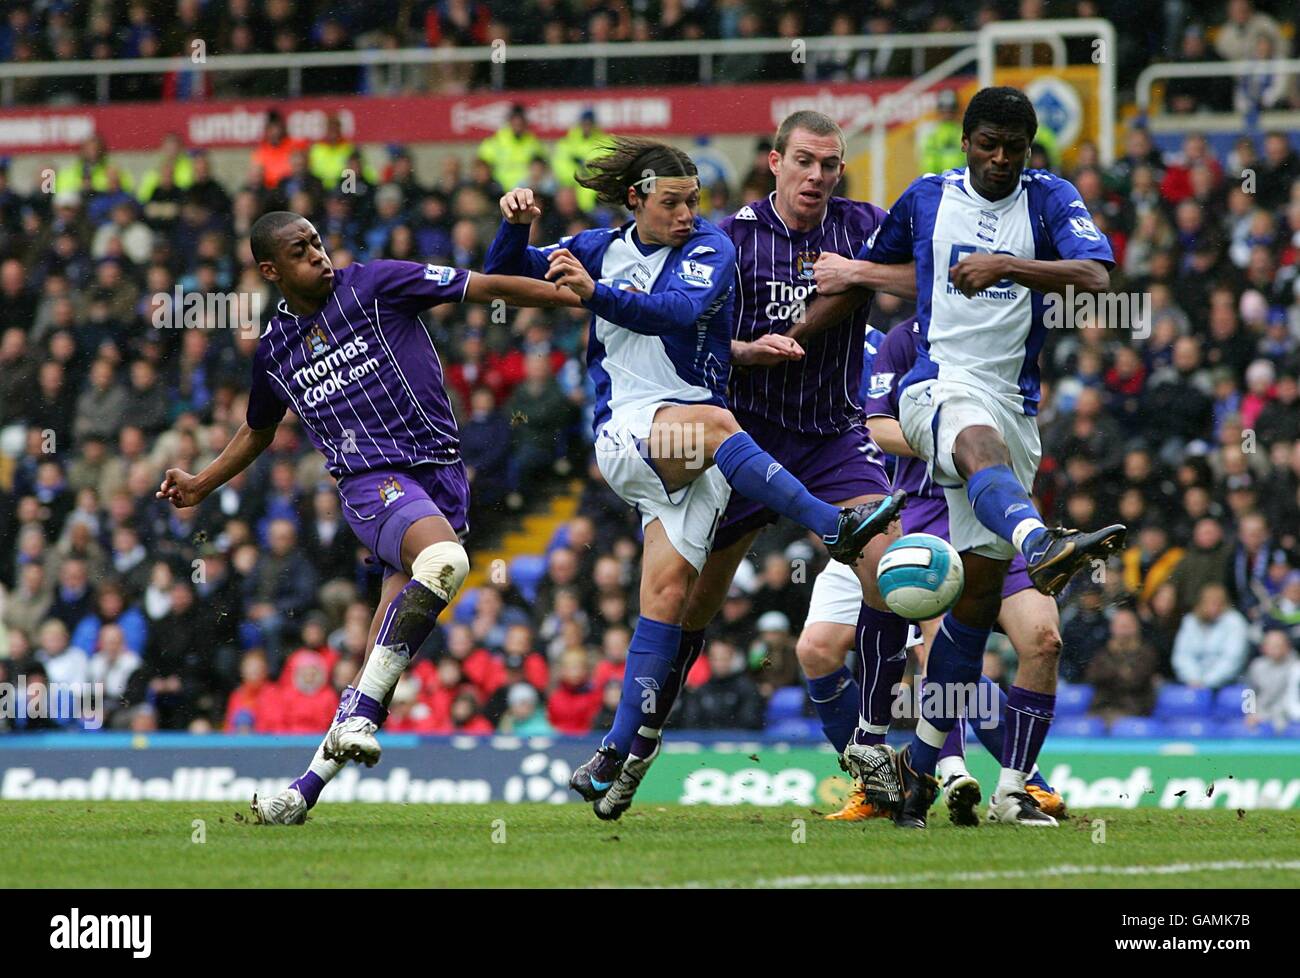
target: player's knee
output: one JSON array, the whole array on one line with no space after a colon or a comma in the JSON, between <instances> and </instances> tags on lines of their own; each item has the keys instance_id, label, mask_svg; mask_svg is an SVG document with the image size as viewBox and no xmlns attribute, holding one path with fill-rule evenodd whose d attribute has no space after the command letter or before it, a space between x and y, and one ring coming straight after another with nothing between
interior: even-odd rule
<instances>
[{"instance_id":1,"label":"player's knee","mask_svg":"<svg viewBox=\"0 0 1300 978\"><path fill-rule=\"evenodd\" d=\"M805 675L812 678L828 675L843 666L847 650L835 646L823 630L810 626L803 631L796 645L796 657Z\"/></svg>"},{"instance_id":2,"label":"player's knee","mask_svg":"<svg viewBox=\"0 0 1300 978\"><path fill-rule=\"evenodd\" d=\"M1046 669L1054 671L1059 660L1062 644L1060 632L1054 624L1043 624L1034 628L1028 647L1022 655L1028 657Z\"/></svg>"},{"instance_id":3,"label":"player's knee","mask_svg":"<svg viewBox=\"0 0 1300 978\"><path fill-rule=\"evenodd\" d=\"M412 562L411 577L425 586L447 602L452 601L468 574L469 562L466 550L456 541L440 541L423 549Z\"/></svg>"},{"instance_id":4,"label":"player's knee","mask_svg":"<svg viewBox=\"0 0 1300 978\"><path fill-rule=\"evenodd\" d=\"M701 408L699 423L702 429L704 442L712 451L730 436L741 430L739 425L733 414L727 409L714 406L706 406Z\"/></svg>"}]
</instances>

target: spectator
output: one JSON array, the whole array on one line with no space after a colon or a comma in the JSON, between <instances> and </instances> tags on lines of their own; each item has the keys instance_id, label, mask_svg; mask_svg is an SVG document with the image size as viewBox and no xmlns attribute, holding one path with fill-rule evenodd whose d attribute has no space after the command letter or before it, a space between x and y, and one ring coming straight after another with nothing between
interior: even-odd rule
<instances>
[{"instance_id":1,"label":"spectator","mask_svg":"<svg viewBox=\"0 0 1300 978\"><path fill-rule=\"evenodd\" d=\"M307 152L310 146L303 140L289 138L283 116L276 109L267 112L262 140L252 154L250 178L268 190L275 189L292 171L291 157L296 152Z\"/></svg>"},{"instance_id":2,"label":"spectator","mask_svg":"<svg viewBox=\"0 0 1300 978\"><path fill-rule=\"evenodd\" d=\"M492 178L505 190L512 189L523 184L530 164L535 157L545 155L544 147L528 126L527 111L522 104L516 104L511 107L506 125L485 139L478 147L477 156L491 168Z\"/></svg>"},{"instance_id":3,"label":"spectator","mask_svg":"<svg viewBox=\"0 0 1300 978\"><path fill-rule=\"evenodd\" d=\"M323 733L330 725L338 704L338 695L330 686L329 660L318 652L305 649L297 652L287 662L280 684L280 713L278 725L274 732L290 734L306 734Z\"/></svg>"},{"instance_id":4,"label":"spectator","mask_svg":"<svg viewBox=\"0 0 1300 978\"><path fill-rule=\"evenodd\" d=\"M1249 685L1254 694L1253 711L1245 711L1245 720L1250 726L1269 725L1282 728L1289 722L1300 722L1300 658L1286 633L1280 630L1267 631L1260 645L1260 655L1251 663L1246 675Z\"/></svg>"},{"instance_id":5,"label":"spectator","mask_svg":"<svg viewBox=\"0 0 1300 978\"><path fill-rule=\"evenodd\" d=\"M240 666L241 683L230 695L226 708L224 730L228 733L272 732L280 727L282 714L280 689L270 681L266 656L260 649L250 649L242 658Z\"/></svg>"},{"instance_id":6,"label":"spectator","mask_svg":"<svg viewBox=\"0 0 1300 978\"><path fill-rule=\"evenodd\" d=\"M266 552L258 554L251 572L246 576L243 591L247 617L257 625L267 646L267 653L271 661L278 664L283 659L282 638L292 619L304 613L312 603L316 585L316 570L299 551L295 526L289 519L274 519L267 528L268 547Z\"/></svg>"},{"instance_id":7,"label":"spectator","mask_svg":"<svg viewBox=\"0 0 1300 978\"><path fill-rule=\"evenodd\" d=\"M1090 661L1105 645L1112 630L1103 607L1103 587L1088 578L1075 584L1074 600L1062 611L1061 626L1062 649L1060 659L1060 677L1066 681L1075 682L1082 679Z\"/></svg>"},{"instance_id":8,"label":"spectator","mask_svg":"<svg viewBox=\"0 0 1300 978\"><path fill-rule=\"evenodd\" d=\"M507 711L501 722L501 732L518 736L552 736L557 732L540 708L540 698L536 689L528 683L520 682L510 687L507 694Z\"/></svg>"},{"instance_id":9,"label":"spectator","mask_svg":"<svg viewBox=\"0 0 1300 978\"><path fill-rule=\"evenodd\" d=\"M1149 716L1154 706L1159 662L1155 650L1142 640L1138 616L1130 609L1117 609L1110 620L1109 640L1087 665L1082 678L1095 689L1090 711L1109 722L1120 716Z\"/></svg>"},{"instance_id":10,"label":"spectator","mask_svg":"<svg viewBox=\"0 0 1300 978\"><path fill-rule=\"evenodd\" d=\"M127 704L128 692L131 688L133 678L143 663L139 654L126 643L124 630L117 624L109 623L101 626L95 653L89 660L86 679L91 683L103 685L105 713L104 722L107 726L114 726L114 719Z\"/></svg>"},{"instance_id":11,"label":"spectator","mask_svg":"<svg viewBox=\"0 0 1300 978\"><path fill-rule=\"evenodd\" d=\"M743 660L734 646L725 640L713 640L708 647L707 654L710 676L708 681L696 689L687 690L681 714L681 725L686 728L703 730L718 729L754 730L762 728L764 703L756 685L745 669Z\"/></svg>"},{"instance_id":12,"label":"spectator","mask_svg":"<svg viewBox=\"0 0 1300 978\"><path fill-rule=\"evenodd\" d=\"M580 735L590 732L594 718L600 709L602 696L601 689L592 683L590 667L586 653L581 650L569 650L560 657L558 681L548 700L546 716L553 729L561 734Z\"/></svg>"},{"instance_id":13,"label":"spectator","mask_svg":"<svg viewBox=\"0 0 1300 978\"><path fill-rule=\"evenodd\" d=\"M108 360L98 359L90 369L90 387L78 399L73 429L76 438L95 436L105 439L115 436L125 421L130 404L127 392L115 381L113 364Z\"/></svg>"},{"instance_id":14,"label":"spectator","mask_svg":"<svg viewBox=\"0 0 1300 978\"><path fill-rule=\"evenodd\" d=\"M1247 624L1245 617L1229 605L1227 588L1219 584L1207 584L1201 589L1195 609L1184 617L1174 644L1172 663L1176 677L1184 684L1196 688L1216 689L1234 680L1241 674L1248 653Z\"/></svg>"},{"instance_id":15,"label":"spectator","mask_svg":"<svg viewBox=\"0 0 1300 978\"><path fill-rule=\"evenodd\" d=\"M56 619L47 619L40 627L37 647L33 658L42 666L50 684L65 688L76 687L86 683L89 661L86 651L70 644L68 629L64 623Z\"/></svg>"},{"instance_id":16,"label":"spectator","mask_svg":"<svg viewBox=\"0 0 1300 978\"><path fill-rule=\"evenodd\" d=\"M474 693L470 691L463 691L456 696L451 705L450 714L451 725L449 732L464 734L490 734L494 732L492 725L480 712L479 702ZM536 692L533 691L533 709L525 711L523 705L519 706L521 711L526 713L526 718L536 716ZM545 723L544 717L540 717L541 723ZM532 688L524 684L521 688Z\"/></svg>"},{"instance_id":17,"label":"spectator","mask_svg":"<svg viewBox=\"0 0 1300 978\"><path fill-rule=\"evenodd\" d=\"M125 647L136 652L145 647L147 632L146 618L137 606L129 606L123 587L118 581L109 579L100 584L95 594L95 611L78 622L72 634L72 644L93 653L97 648L98 637L106 625L113 624L121 629Z\"/></svg>"},{"instance_id":18,"label":"spectator","mask_svg":"<svg viewBox=\"0 0 1300 978\"><path fill-rule=\"evenodd\" d=\"M524 381L516 389L507 406L513 425L512 451L514 466L514 485L533 486L550 481L554 461L563 454L568 430L576 420L572 406L562 393L552 374L549 356L537 352L526 357Z\"/></svg>"}]
</instances>

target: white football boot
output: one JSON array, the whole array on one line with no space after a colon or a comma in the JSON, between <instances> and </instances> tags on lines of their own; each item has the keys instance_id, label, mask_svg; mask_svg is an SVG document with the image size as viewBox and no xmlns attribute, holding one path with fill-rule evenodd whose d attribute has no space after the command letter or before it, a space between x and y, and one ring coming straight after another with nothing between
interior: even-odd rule
<instances>
[{"instance_id":1,"label":"white football boot","mask_svg":"<svg viewBox=\"0 0 1300 978\"><path fill-rule=\"evenodd\" d=\"M988 808L987 819L990 823L1055 827L1059 824L1056 819L1041 810L1036 800L1026 790L1018 791L995 791Z\"/></svg>"},{"instance_id":2,"label":"white football boot","mask_svg":"<svg viewBox=\"0 0 1300 978\"><path fill-rule=\"evenodd\" d=\"M331 727L322 744L322 754L325 759L339 762L358 761L371 768L380 761L382 749L375 735L379 727L374 722L362 716L353 716Z\"/></svg>"},{"instance_id":3,"label":"white football boot","mask_svg":"<svg viewBox=\"0 0 1300 978\"><path fill-rule=\"evenodd\" d=\"M267 799L259 799L255 793L251 805L251 809L256 823L266 825L300 825L305 822L308 809L305 799L296 788L290 787Z\"/></svg>"}]
</instances>

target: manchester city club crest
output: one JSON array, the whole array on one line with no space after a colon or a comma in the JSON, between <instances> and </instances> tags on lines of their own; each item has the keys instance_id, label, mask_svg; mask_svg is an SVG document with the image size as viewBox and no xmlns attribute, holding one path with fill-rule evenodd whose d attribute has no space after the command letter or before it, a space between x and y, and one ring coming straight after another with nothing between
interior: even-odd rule
<instances>
[{"instance_id":1,"label":"manchester city club crest","mask_svg":"<svg viewBox=\"0 0 1300 978\"><path fill-rule=\"evenodd\" d=\"M389 506L393 502L404 495L404 490L396 479L392 476L380 483L378 489L380 497L385 507Z\"/></svg>"},{"instance_id":2,"label":"manchester city club crest","mask_svg":"<svg viewBox=\"0 0 1300 978\"><path fill-rule=\"evenodd\" d=\"M796 254L795 266L798 277L803 280L808 281L814 281L814 268L818 255L816 251L808 250L802 250Z\"/></svg>"},{"instance_id":3,"label":"manchester city club crest","mask_svg":"<svg viewBox=\"0 0 1300 978\"><path fill-rule=\"evenodd\" d=\"M322 328L317 324L313 324L307 335L306 341L311 357L315 358L327 352L329 348L328 340Z\"/></svg>"}]
</instances>

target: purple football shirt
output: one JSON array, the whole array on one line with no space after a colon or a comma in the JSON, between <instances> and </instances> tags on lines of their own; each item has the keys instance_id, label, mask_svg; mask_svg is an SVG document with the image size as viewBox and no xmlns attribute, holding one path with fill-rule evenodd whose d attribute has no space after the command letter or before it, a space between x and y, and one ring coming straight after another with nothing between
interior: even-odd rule
<instances>
[{"instance_id":1,"label":"purple football shirt","mask_svg":"<svg viewBox=\"0 0 1300 978\"><path fill-rule=\"evenodd\" d=\"M335 477L382 468L407 468L425 463L450 464L460 459L457 427L444 386L442 365L418 313L436 304L462 301L469 283L469 271L402 261L380 260L335 270L334 290L318 313L299 317L290 313L283 299L262 335L255 356L247 413L248 427L260 430L278 422L291 407Z\"/></svg>"},{"instance_id":2,"label":"purple football shirt","mask_svg":"<svg viewBox=\"0 0 1300 978\"><path fill-rule=\"evenodd\" d=\"M734 243L737 251L737 281L733 338L748 342L770 332L787 333L792 319L815 295L813 267L820 251L827 251L853 259L884 219L886 212L874 205L833 196L821 224L805 233L790 229L775 210L774 195L752 203L718 224ZM862 374L862 352L871 303L864 303L852 316L807 343L804 359L765 369L733 371L729 402L734 410L758 416L784 428L804 433L829 434L843 433L862 424L862 412L857 400Z\"/></svg>"}]
</instances>

